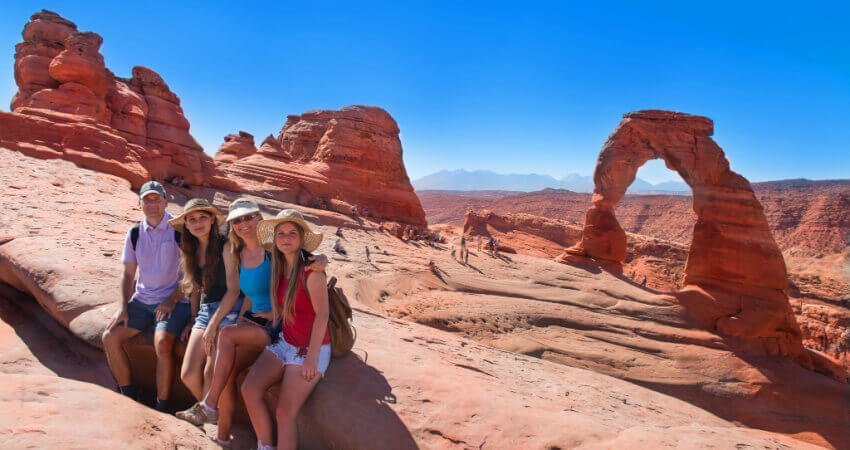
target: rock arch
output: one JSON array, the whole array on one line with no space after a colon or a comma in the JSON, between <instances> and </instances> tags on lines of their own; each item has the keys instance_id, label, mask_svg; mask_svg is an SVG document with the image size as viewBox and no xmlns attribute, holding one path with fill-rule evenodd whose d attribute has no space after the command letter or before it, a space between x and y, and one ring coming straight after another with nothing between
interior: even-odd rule
<instances>
[{"instance_id":1,"label":"rock arch","mask_svg":"<svg viewBox=\"0 0 850 450\"><path fill-rule=\"evenodd\" d=\"M615 217L614 206L622 199L640 167L651 159L662 158L667 167L677 172L693 191L693 208L697 216L685 272L684 288L675 295L697 325L737 339L744 347L792 357L807 367L821 369L840 379L845 374L835 373L833 364L803 348L800 331L784 290L787 284L786 266L781 252L773 237L761 205L747 180L731 170L723 151L712 139L713 123L708 118L667 111L650 110L627 113L603 146L594 173L594 189L591 208L587 211L581 242L565 251L557 260L568 263L577 259L592 258L617 272L626 257L626 234Z\"/></svg>"}]
</instances>

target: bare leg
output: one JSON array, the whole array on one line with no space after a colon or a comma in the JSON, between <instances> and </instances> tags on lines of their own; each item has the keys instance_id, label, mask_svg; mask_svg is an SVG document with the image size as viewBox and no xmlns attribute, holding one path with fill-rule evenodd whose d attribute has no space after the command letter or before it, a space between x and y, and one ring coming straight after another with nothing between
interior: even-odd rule
<instances>
[{"instance_id":1,"label":"bare leg","mask_svg":"<svg viewBox=\"0 0 850 450\"><path fill-rule=\"evenodd\" d=\"M251 369L241 387L243 398L256 435L259 441L266 445L270 445L273 441L273 424L271 415L265 404L263 399L268 388L279 381L284 373L284 367L280 359L269 350L265 350Z\"/></svg>"},{"instance_id":2,"label":"bare leg","mask_svg":"<svg viewBox=\"0 0 850 450\"><path fill-rule=\"evenodd\" d=\"M156 379L157 397L161 400L168 400L170 395L174 380L174 367L175 363L174 359L173 348L176 336L165 332L157 332L154 336L154 346L157 358L156 373Z\"/></svg>"},{"instance_id":3,"label":"bare leg","mask_svg":"<svg viewBox=\"0 0 850 450\"><path fill-rule=\"evenodd\" d=\"M229 440L233 417L237 403L237 395L238 389L236 383L237 378L241 372L255 362L262 351L262 347L257 349L240 346L237 350L235 364L228 378L225 389L220 396L218 422L218 439L225 441Z\"/></svg>"},{"instance_id":4,"label":"bare leg","mask_svg":"<svg viewBox=\"0 0 850 450\"><path fill-rule=\"evenodd\" d=\"M269 344L267 335L261 327L250 324L239 324L225 327L220 330L214 366L214 370L207 394L204 398L204 403L213 408L217 408L220 395L225 388L228 380L233 370L237 346L253 348L260 350Z\"/></svg>"},{"instance_id":5,"label":"bare leg","mask_svg":"<svg viewBox=\"0 0 850 450\"><path fill-rule=\"evenodd\" d=\"M203 370L206 357L203 347L203 334L205 330L192 328L181 368L181 379L196 399L200 400L203 396Z\"/></svg>"},{"instance_id":6,"label":"bare leg","mask_svg":"<svg viewBox=\"0 0 850 450\"><path fill-rule=\"evenodd\" d=\"M133 328L120 326L110 330L105 331L102 336L102 340L108 364L119 386L126 386L132 384L132 373L129 359L123 347L125 342L141 332Z\"/></svg>"},{"instance_id":7,"label":"bare leg","mask_svg":"<svg viewBox=\"0 0 850 450\"><path fill-rule=\"evenodd\" d=\"M301 366L287 365L282 380L276 413L278 436L278 450L290 449L295 450L297 443L297 430L296 421L297 415L307 398L321 379L321 377L316 377L311 381L306 381L301 374Z\"/></svg>"}]
</instances>

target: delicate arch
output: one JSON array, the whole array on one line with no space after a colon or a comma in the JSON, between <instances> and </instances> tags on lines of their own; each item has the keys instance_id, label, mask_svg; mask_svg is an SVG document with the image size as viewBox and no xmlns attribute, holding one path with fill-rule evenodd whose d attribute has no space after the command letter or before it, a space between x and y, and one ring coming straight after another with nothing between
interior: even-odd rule
<instances>
[{"instance_id":1,"label":"delicate arch","mask_svg":"<svg viewBox=\"0 0 850 450\"><path fill-rule=\"evenodd\" d=\"M770 230L761 205L747 180L731 170L723 151L710 137L713 133L713 122L708 118L666 111L639 111L627 114L602 148L594 173L593 206L587 211L582 240L574 247L567 250L568 254L587 256L621 264L626 258L626 236L614 214L614 206L622 199L640 167L650 159L662 158L667 167L677 172L693 191L693 207L697 218L686 268L685 285L714 280L780 290L786 288L787 276L784 260Z\"/></svg>"}]
</instances>

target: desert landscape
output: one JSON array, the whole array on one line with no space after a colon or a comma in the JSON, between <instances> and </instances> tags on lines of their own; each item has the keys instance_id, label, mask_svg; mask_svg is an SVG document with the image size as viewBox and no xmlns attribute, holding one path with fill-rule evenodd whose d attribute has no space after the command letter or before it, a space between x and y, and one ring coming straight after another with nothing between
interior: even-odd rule
<instances>
[{"instance_id":1,"label":"desert landscape","mask_svg":"<svg viewBox=\"0 0 850 450\"><path fill-rule=\"evenodd\" d=\"M119 308L120 249L127 229L140 220L137 189L148 179L162 180L169 192L168 211L176 215L190 198L204 198L223 211L237 196L256 200L267 218L287 207L298 208L326 237L317 251L330 256L329 270L353 306L357 340L351 354L335 359L298 418L299 448L748 448L850 448L850 214L850 180L748 183L713 140L714 124L709 118L670 111L627 111L598 154L593 194L548 189L534 192L480 191L414 191L404 163L400 127L389 111L371 105L293 114L257 146L250 132L229 133L214 156L207 155L192 135L179 98L156 71L137 65L128 79L113 75L99 51L103 39L53 12L41 10L27 21L15 50L14 71L18 89L9 112L0 111L0 205L0 418L0 446L7 448L215 448L210 427L198 428L119 395L102 352L101 334ZM640 166L660 158L694 190L691 195L625 195ZM149 392L154 388L152 335L137 337L130 348L134 376ZM251 448L256 444L242 410L233 448ZM406 239L391 231L395 225L421 234L439 232L445 240ZM476 246L477 237L498 239L503 251L494 254ZM465 237L471 253L465 264L450 252ZM331 249L337 229L348 254ZM189 407L189 394L178 387L177 398ZM369 207L370 215L351 214L351 207ZM271 404L279 394L272 388L265 399ZM186 187L167 183L183 177Z\"/></svg>"}]
</instances>

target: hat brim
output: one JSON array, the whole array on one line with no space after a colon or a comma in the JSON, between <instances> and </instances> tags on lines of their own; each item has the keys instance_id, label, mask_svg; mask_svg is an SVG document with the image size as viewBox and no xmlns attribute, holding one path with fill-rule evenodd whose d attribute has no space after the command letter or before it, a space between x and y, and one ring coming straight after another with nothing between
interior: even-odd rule
<instances>
[{"instance_id":1,"label":"hat brim","mask_svg":"<svg viewBox=\"0 0 850 450\"><path fill-rule=\"evenodd\" d=\"M186 215L193 212L206 212L211 214L215 218L216 226L221 227L224 222L224 216L216 207L200 207L189 210L183 213L179 216L168 221L168 224L174 229L181 232L184 232Z\"/></svg>"},{"instance_id":2,"label":"hat brim","mask_svg":"<svg viewBox=\"0 0 850 450\"><path fill-rule=\"evenodd\" d=\"M250 214L256 213L260 213L259 207L251 205L244 206L240 206L233 210L229 212L228 216L226 217L225 222L228 222L236 218Z\"/></svg>"},{"instance_id":3,"label":"hat brim","mask_svg":"<svg viewBox=\"0 0 850 450\"><path fill-rule=\"evenodd\" d=\"M301 248L308 252L314 252L319 246L323 239L323 234L314 232L306 221L295 218L274 218L260 221L257 227L258 238L263 247L271 251L274 247L274 232L278 225L285 222L292 222L298 224L304 232L304 235L301 244Z\"/></svg>"}]
</instances>

